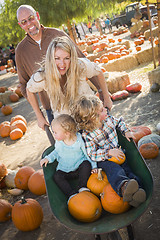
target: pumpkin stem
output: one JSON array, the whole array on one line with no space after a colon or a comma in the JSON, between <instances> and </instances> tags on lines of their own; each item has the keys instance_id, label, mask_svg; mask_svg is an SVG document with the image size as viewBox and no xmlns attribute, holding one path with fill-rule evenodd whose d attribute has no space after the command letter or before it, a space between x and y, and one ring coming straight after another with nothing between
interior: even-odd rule
<instances>
[{"instance_id":1,"label":"pumpkin stem","mask_svg":"<svg viewBox=\"0 0 160 240\"><path fill-rule=\"evenodd\" d=\"M25 196L21 197L21 204L23 204L27 203L27 202L24 197Z\"/></svg>"},{"instance_id":2,"label":"pumpkin stem","mask_svg":"<svg viewBox=\"0 0 160 240\"><path fill-rule=\"evenodd\" d=\"M102 168L99 168L98 171L98 180L103 180L102 173Z\"/></svg>"}]
</instances>

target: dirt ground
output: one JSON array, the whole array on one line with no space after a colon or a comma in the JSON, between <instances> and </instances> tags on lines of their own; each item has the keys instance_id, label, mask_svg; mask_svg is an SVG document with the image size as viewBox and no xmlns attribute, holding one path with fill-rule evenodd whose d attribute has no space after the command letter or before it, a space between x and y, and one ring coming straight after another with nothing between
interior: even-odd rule
<instances>
[{"instance_id":1,"label":"dirt ground","mask_svg":"<svg viewBox=\"0 0 160 240\"><path fill-rule=\"evenodd\" d=\"M24 116L28 123L28 127L24 136L19 141L13 141L8 138L0 139L0 161L4 163L9 169L16 169L21 166L31 166L36 170L40 169L39 161L43 152L50 144L45 132L38 127L35 115L31 107L25 99L26 98L22 98L16 103L12 103L13 111L11 115L5 116L4 117L0 111L0 122L11 119L14 115L20 114ZM157 123L160 122L160 93L158 92L154 93L150 92L150 87L148 79L147 72L153 68L153 64L149 63L139 67L128 72L130 77L130 82L140 82L142 85L142 92L135 94L131 94L127 99L114 102L113 105L112 114L118 118L121 114L130 126L139 125L144 125L149 126L153 133L157 133L156 128ZM38 197L28 191L25 191L24 195L35 199L40 203L43 209L44 217L42 224L39 228L31 232L22 232L16 229L11 220L0 225L0 240L26 240L30 239L35 240L45 240L43 239L52 240L79 240L83 239L88 240L94 239L93 235L85 235L81 233L77 233L67 229L55 219L50 209L48 202L47 195L39 196ZM146 211L137 221L133 223L134 235L136 240L156 240L160 233L160 201L159 203L160 195L159 184L160 154L157 158L150 160L145 160L152 173L154 181L154 191L153 198L149 207ZM18 79L17 74L8 73L0 76L0 86L6 86L15 88L18 84ZM8 199L13 205L20 197L14 197L8 194L6 190L2 190L0 193L0 198ZM102 235L102 239L107 239L105 234Z\"/></svg>"}]
</instances>

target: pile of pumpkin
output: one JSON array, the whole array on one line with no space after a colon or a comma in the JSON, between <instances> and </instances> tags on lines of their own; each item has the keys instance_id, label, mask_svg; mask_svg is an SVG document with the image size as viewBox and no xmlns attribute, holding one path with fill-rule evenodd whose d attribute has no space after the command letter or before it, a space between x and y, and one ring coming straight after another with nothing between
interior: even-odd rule
<instances>
[{"instance_id":1,"label":"pile of pumpkin","mask_svg":"<svg viewBox=\"0 0 160 240\"><path fill-rule=\"evenodd\" d=\"M102 208L106 211L113 214L120 214L125 212L129 210L130 206L128 202L124 202L122 197L119 196L113 189L108 181L107 177L105 173L102 169L98 169L98 173L95 173L91 174L89 178L87 184L87 188L91 190L89 191L83 191L77 194L70 199L68 203L68 209L71 215L76 219L82 222L92 222L100 218L102 212ZM122 164L125 160L125 155L119 161L114 157L113 156L111 161L117 162L115 163Z\"/></svg>"},{"instance_id":2,"label":"pile of pumpkin","mask_svg":"<svg viewBox=\"0 0 160 240\"><path fill-rule=\"evenodd\" d=\"M0 222L4 222L12 218L12 220L17 229L24 231L30 231L35 229L39 227L42 222L43 218L43 211L41 205L34 199L30 198L26 199L23 197L12 206L6 199L0 199ZM22 194L24 190L30 190L34 194L41 195L46 193L45 181L44 180L43 170L36 171L31 167L25 166L16 171L10 171L6 168L4 164L0 164L0 184L1 188L8 187L12 189L7 189L9 193L15 196ZM2 184L3 181L3 186Z\"/></svg>"},{"instance_id":3,"label":"pile of pumpkin","mask_svg":"<svg viewBox=\"0 0 160 240\"><path fill-rule=\"evenodd\" d=\"M0 124L0 136L4 138L5 137L10 137L11 140L16 140L21 138L26 131L27 129L27 122L25 118L21 115L17 115L13 117L12 117L10 121L5 121Z\"/></svg>"}]
</instances>

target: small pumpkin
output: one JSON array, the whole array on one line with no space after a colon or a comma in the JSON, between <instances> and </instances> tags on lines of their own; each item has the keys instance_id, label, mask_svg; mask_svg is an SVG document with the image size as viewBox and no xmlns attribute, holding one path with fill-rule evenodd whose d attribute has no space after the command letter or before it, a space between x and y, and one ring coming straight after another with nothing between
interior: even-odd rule
<instances>
[{"instance_id":1,"label":"small pumpkin","mask_svg":"<svg viewBox=\"0 0 160 240\"><path fill-rule=\"evenodd\" d=\"M111 97L113 101L121 100L127 98L129 95L128 91L124 90L120 91L116 91L118 92L112 94Z\"/></svg>"},{"instance_id":2,"label":"small pumpkin","mask_svg":"<svg viewBox=\"0 0 160 240\"><path fill-rule=\"evenodd\" d=\"M21 90L18 86L15 91L15 92L19 97L19 98L23 97L22 92L21 94Z\"/></svg>"},{"instance_id":3,"label":"small pumpkin","mask_svg":"<svg viewBox=\"0 0 160 240\"><path fill-rule=\"evenodd\" d=\"M9 121L5 121L0 124L0 129L5 125L10 125L10 122Z\"/></svg>"},{"instance_id":4,"label":"small pumpkin","mask_svg":"<svg viewBox=\"0 0 160 240\"><path fill-rule=\"evenodd\" d=\"M2 189L6 187L5 180L5 176L0 182L0 189Z\"/></svg>"},{"instance_id":5,"label":"small pumpkin","mask_svg":"<svg viewBox=\"0 0 160 240\"><path fill-rule=\"evenodd\" d=\"M10 124L4 124L0 129L0 136L4 138L4 137L8 137L10 134L11 129Z\"/></svg>"},{"instance_id":6,"label":"small pumpkin","mask_svg":"<svg viewBox=\"0 0 160 240\"><path fill-rule=\"evenodd\" d=\"M33 173L30 177L28 181L28 187L30 191L34 194L38 195L42 195L46 193L46 189L44 177L43 170L41 169Z\"/></svg>"},{"instance_id":7,"label":"small pumpkin","mask_svg":"<svg viewBox=\"0 0 160 240\"><path fill-rule=\"evenodd\" d=\"M23 199L16 202L12 208L12 220L16 228L22 231L31 231L37 228L41 225L43 218L43 211L41 206L36 200L31 198L25 199L23 197Z\"/></svg>"},{"instance_id":8,"label":"small pumpkin","mask_svg":"<svg viewBox=\"0 0 160 240\"><path fill-rule=\"evenodd\" d=\"M155 158L157 157L159 153L159 149L157 145L155 143L151 142L151 143L142 144L139 149L140 152L142 156L146 159L150 159Z\"/></svg>"},{"instance_id":9,"label":"small pumpkin","mask_svg":"<svg viewBox=\"0 0 160 240\"><path fill-rule=\"evenodd\" d=\"M11 124L16 121L18 120L22 120L27 126L27 121L24 116L20 115L15 115L17 116L12 117L10 121L10 125Z\"/></svg>"},{"instance_id":10,"label":"small pumpkin","mask_svg":"<svg viewBox=\"0 0 160 240\"><path fill-rule=\"evenodd\" d=\"M76 219L82 222L92 222L96 220L101 216L102 208L101 203L97 196L90 192L86 191L82 191L71 198L68 203L68 209L71 215Z\"/></svg>"},{"instance_id":11,"label":"small pumpkin","mask_svg":"<svg viewBox=\"0 0 160 240\"><path fill-rule=\"evenodd\" d=\"M32 167L28 166L24 166L20 168L16 174L15 179L15 184L17 188L25 190L28 190L28 181L30 177L35 171Z\"/></svg>"},{"instance_id":12,"label":"small pumpkin","mask_svg":"<svg viewBox=\"0 0 160 240\"><path fill-rule=\"evenodd\" d=\"M6 91L6 87L2 86L1 88L0 86L0 93L4 93Z\"/></svg>"},{"instance_id":13,"label":"small pumpkin","mask_svg":"<svg viewBox=\"0 0 160 240\"><path fill-rule=\"evenodd\" d=\"M1 180L7 175L8 171L6 166L2 163L0 163L0 180Z\"/></svg>"},{"instance_id":14,"label":"small pumpkin","mask_svg":"<svg viewBox=\"0 0 160 240\"><path fill-rule=\"evenodd\" d=\"M136 144L137 144L139 140L143 137L152 133L149 127L141 125L137 126L134 126L129 129L133 132L135 138L134 140Z\"/></svg>"},{"instance_id":15,"label":"small pumpkin","mask_svg":"<svg viewBox=\"0 0 160 240\"><path fill-rule=\"evenodd\" d=\"M136 51L141 51L141 46L136 46Z\"/></svg>"},{"instance_id":16,"label":"small pumpkin","mask_svg":"<svg viewBox=\"0 0 160 240\"><path fill-rule=\"evenodd\" d=\"M102 193L104 187L104 185L105 187L108 182L107 176L106 175L104 171L103 172L101 168L99 168L98 171L98 173L92 173L89 178L87 182L87 188L89 188L90 189L92 193L97 194L95 195L100 196L101 192Z\"/></svg>"},{"instance_id":17,"label":"small pumpkin","mask_svg":"<svg viewBox=\"0 0 160 240\"><path fill-rule=\"evenodd\" d=\"M152 133L152 134L147 135L141 138L138 142L138 148L143 144L152 142L156 144L158 147L159 149L160 147L160 136L157 134Z\"/></svg>"},{"instance_id":18,"label":"small pumpkin","mask_svg":"<svg viewBox=\"0 0 160 240\"><path fill-rule=\"evenodd\" d=\"M3 104L0 100L0 109L3 105Z\"/></svg>"},{"instance_id":19,"label":"small pumpkin","mask_svg":"<svg viewBox=\"0 0 160 240\"><path fill-rule=\"evenodd\" d=\"M26 124L25 125L24 121L20 120L17 120L12 123L11 124L11 131L17 128L21 129L23 133L25 133L27 129Z\"/></svg>"},{"instance_id":20,"label":"small pumpkin","mask_svg":"<svg viewBox=\"0 0 160 240\"><path fill-rule=\"evenodd\" d=\"M124 202L122 197L119 196L113 189L109 183L104 187L102 194L101 195L101 200L102 206L104 209L104 210L114 214L118 214L123 213L129 210L130 206L128 202Z\"/></svg>"},{"instance_id":21,"label":"small pumpkin","mask_svg":"<svg viewBox=\"0 0 160 240\"><path fill-rule=\"evenodd\" d=\"M0 222L4 222L9 220L11 217L12 205L7 201L3 199L0 199Z\"/></svg>"},{"instance_id":22,"label":"small pumpkin","mask_svg":"<svg viewBox=\"0 0 160 240\"><path fill-rule=\"evenodd\" d=\"M10 139L12 140L16 140L22 138L23 134L23 132L20 128L17 128L13 129L10 133Z\"/></svg>"},{"instance_id":23,"label":"small pumpkin","mask_svg":"<svg viewBox=\"0 0 160 240\"><path fill-rule=\"evenodd\" d=\"M126 86L126 90L131 93L135 93L141 91L142 87L143 86L139 83L132 83L134 84L130 84Z\"/></svg>"},{"instance_id":24,"label":"small pumpkin","mask_svg":"<svg viewBox=\"0 0 160 240\"><path fill-rule=\"evenodd\" d=\"M12 107L9 105L3 105L1 108L1 112L5 115L10 115L12 112Z\"/></svg>"},{"instance_id":25,"label":"small pumpkin","mask_svg":"<svg viewBox=\"0 0 160 240\"><path fill-rule=\"evenodd\" d=\"M115 158L117 157L112 157L107 160L110 161L111 161L116 163L120 165L123 164L126 158L125 154L122 152L123 153L123 157Z\"/></svg>"},{"instance_id":26,"label":"small pumpkin","mask_svg":"<svg viewBox=\"0 0 160 240\"><path fill-rule=\"evenodd\" d=\"M19 96L15 93L12 93L9 97L11 102L17 102L19 100Z\"/></svg>"}]
</instances>

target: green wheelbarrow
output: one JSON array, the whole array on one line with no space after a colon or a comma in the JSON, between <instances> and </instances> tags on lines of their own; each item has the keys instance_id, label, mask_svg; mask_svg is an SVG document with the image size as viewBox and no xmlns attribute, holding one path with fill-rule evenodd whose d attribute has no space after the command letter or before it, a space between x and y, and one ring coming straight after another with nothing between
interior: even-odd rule
<instances>
[{"instance_id":1,"label":"green wheelbarrow","mask_svg":"<svg viewBox=\"0 0 160 240\"><path fill-rule=\"evenodd\" d=\"M97 221L90 223L83 223L78 221L71 216L68 210L67 205L67 198L57 186L53 179L54 172L56 171L57 162L52 163L47 165L47 167L43 167L43 169L45 180L48 197L49 203L53 214L59 222L69 229L86 234L92 234L97 240L101 239L101 234L108 234L106 239L117 240L122 240L121 236L118 230L127 227L127 231L129 240L134 240L134 236L131 224L143 214L148 207L150 202L151 202L153 190L153 179L151 173L146 164L145 161L139 152L133 140L129 143L126 138L117 130L119 142L122 148L126 150L126 155L129 164L133 172L141 178L144 188L147 194L147 198L145 202L141 204L138 208L132 208L128 211L122 214L112 214L104 211L101 216ZM54 144L45 150L42 155L42 159L47 155L54 149ZM53 140L50 132L49 134L49 129L46 130L47 134L51 143L54 143L54 138ZM70 184L76 184L74 182Z\"/></svg>"}]
</instances>

